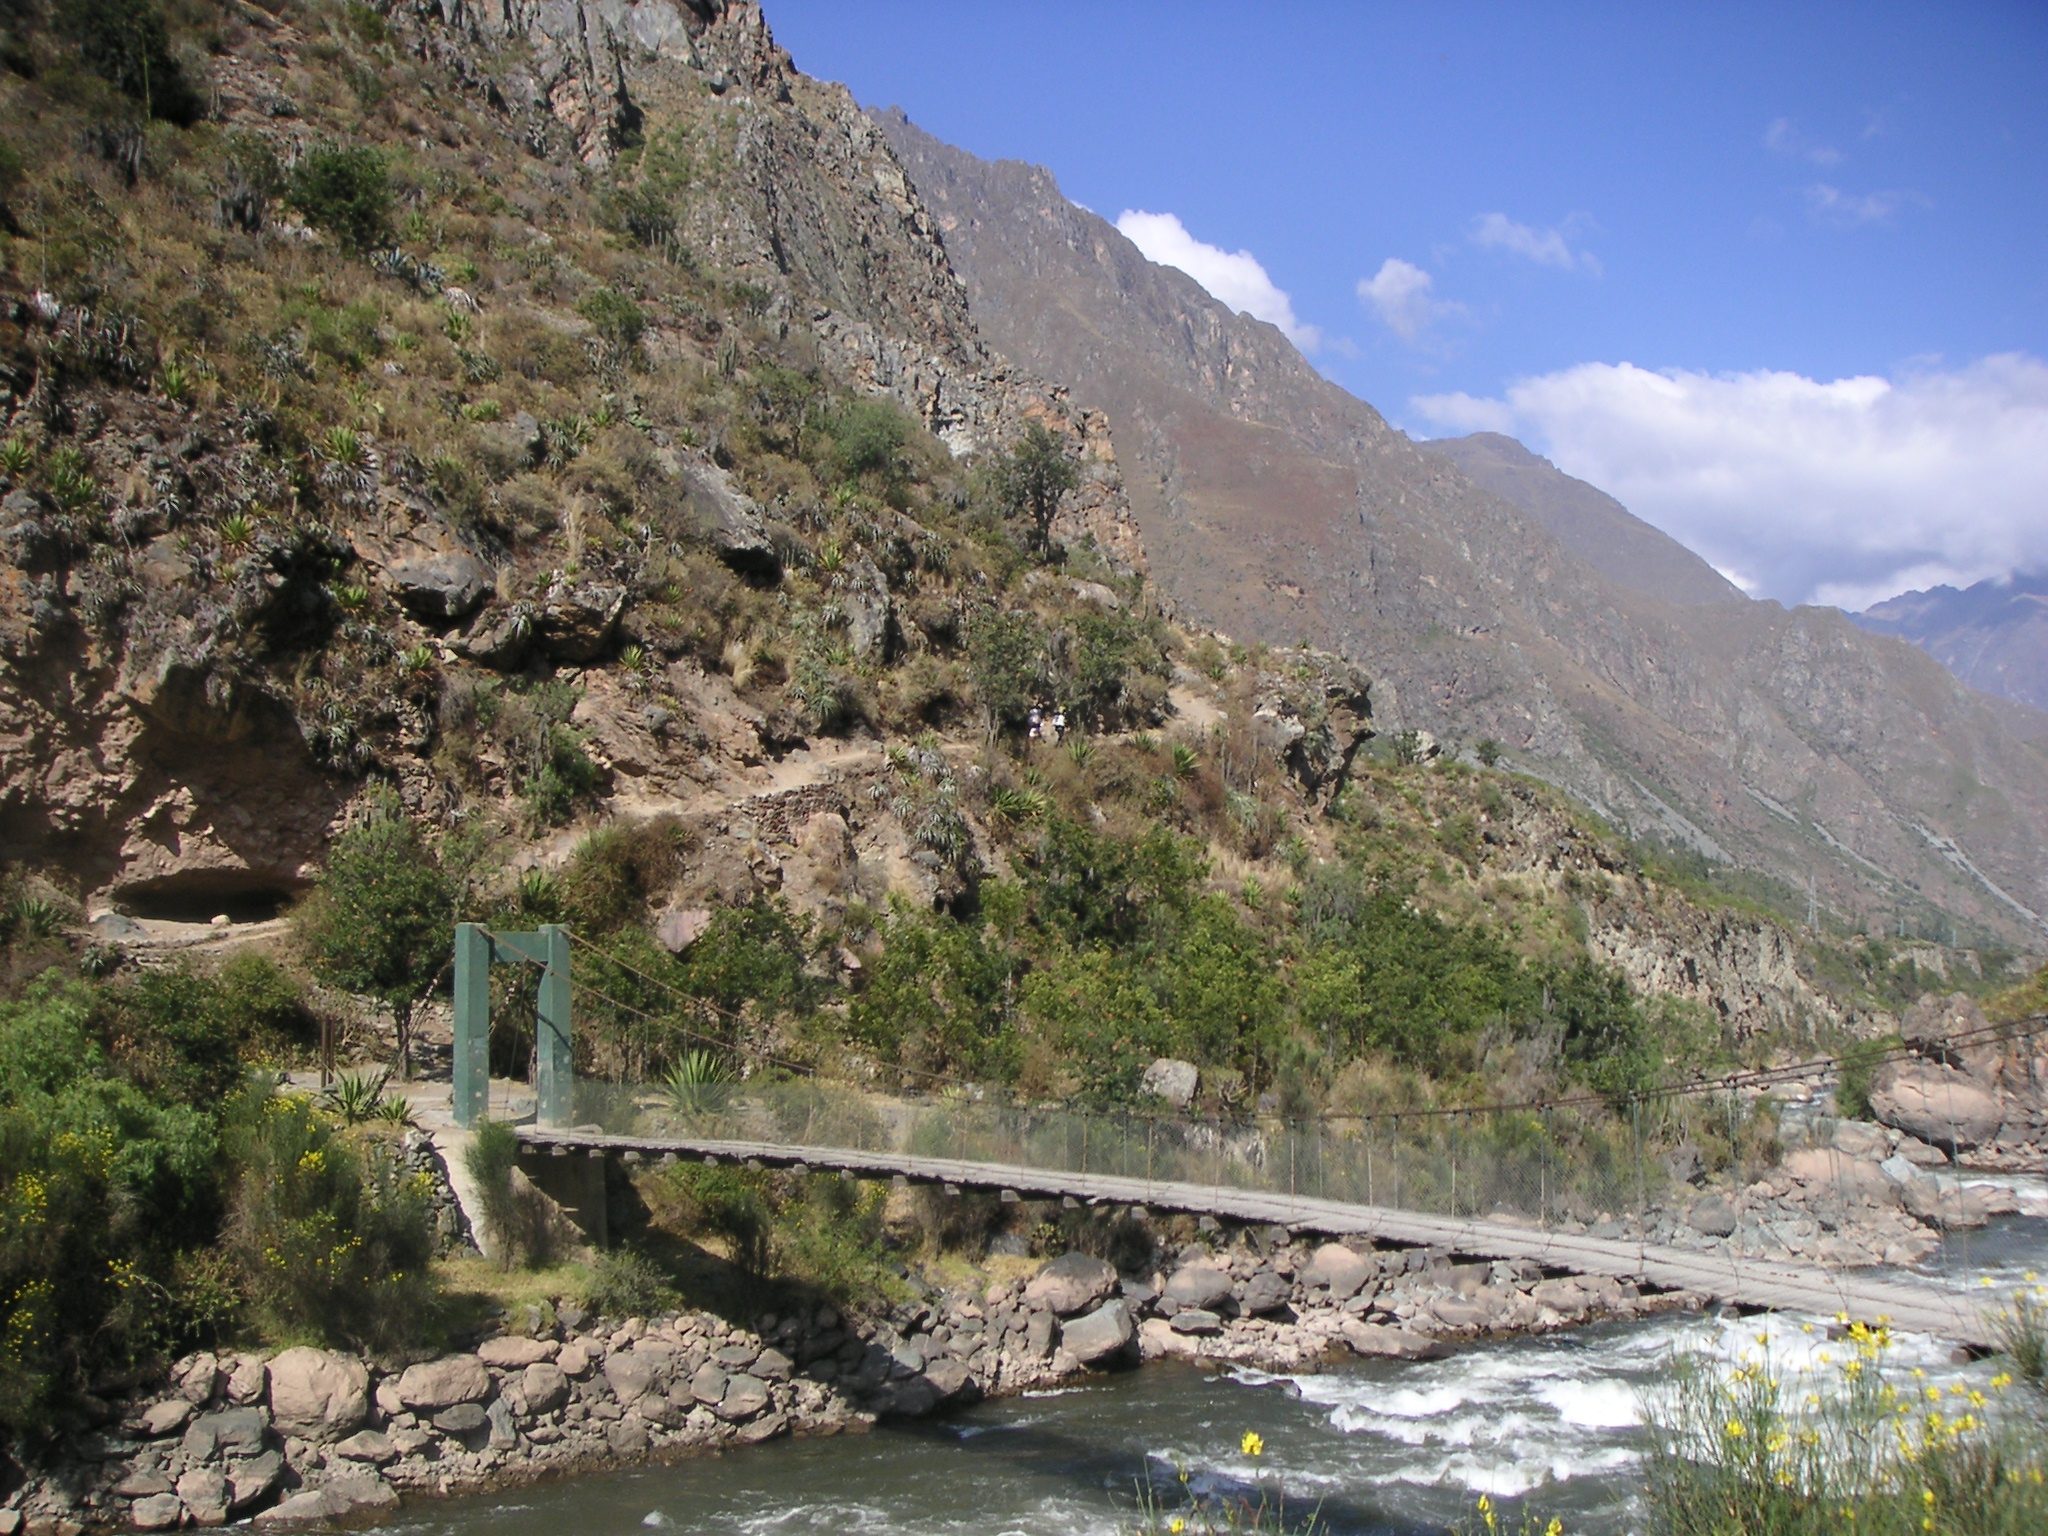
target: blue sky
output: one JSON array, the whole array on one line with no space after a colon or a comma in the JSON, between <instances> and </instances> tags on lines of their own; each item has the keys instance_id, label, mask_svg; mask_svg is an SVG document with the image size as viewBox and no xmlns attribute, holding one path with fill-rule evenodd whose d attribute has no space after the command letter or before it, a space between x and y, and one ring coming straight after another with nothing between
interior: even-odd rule
<instances>
[{"instance_id":1,"label":"blue sky","mask_svg":"<svg viewBox=\"0 0 2048 1536\"><path fill-rule=\"evenodd\" d=\"M865 105L900 105L926 129L977 154L1047 164L1069 196L1113 220L1128 211L1173 216L1126 226L1152 255L1187 266L1223 297L1285 319L1324 372L1419 436L1498 426L1604 486L1765 595L1861 603L1905 586L2048 567L2048 255L2048 5L1692 6L1041 4L1025 7L881 0L767 0L770 25L804 71L845 82Z\"/></svg>"}]
</instances>

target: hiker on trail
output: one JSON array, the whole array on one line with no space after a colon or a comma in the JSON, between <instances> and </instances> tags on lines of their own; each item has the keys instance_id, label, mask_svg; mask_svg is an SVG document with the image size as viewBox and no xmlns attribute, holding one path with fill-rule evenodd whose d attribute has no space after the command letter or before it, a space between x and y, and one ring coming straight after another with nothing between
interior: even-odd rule
<instances>
[{"instance_id":1,"label":"hiker on trail","mask_svg":"<svg viewBox=\"0 0 2048 1536\"><path fill-rule=\"evenodd\" d=\"M1052 725L1056 744L1063 743L1064 735L1067 725L1066 712L1062 709L1056 709L1052 719Z\"/></svg>"},{"instance_id":2,"label":"hiker on trail","mask_svg":"<svg viewBox=\"0 0 2048 1536\"><path fill-rule=\"evenodd\" d=\"M1040 740L1042 732L1042 708L1035 703L1028 711L1028 739L1033 742Z\"/></svg>"}]
</instances>

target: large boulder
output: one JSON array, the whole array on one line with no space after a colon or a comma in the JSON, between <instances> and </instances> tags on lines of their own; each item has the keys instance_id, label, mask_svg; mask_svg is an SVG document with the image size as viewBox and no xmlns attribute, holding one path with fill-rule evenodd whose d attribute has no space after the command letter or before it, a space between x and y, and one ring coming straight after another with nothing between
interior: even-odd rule
<instances>
[{"instance_id":1,"label":"large boulder","mask_svg":"<svg viewBox=\"0 0 2048 1536\"><path fill-rule=\"evenodd\" d=\"M1367 1323L1347 1317L1341 1325L1341 1336L1355 1354L1366 1357L1408 1360L1437 1358L1449 1352L1447 1347L1439 1342L1401 1328Z\"/></svg>"},{"instance_id":2,"label":"large boulder","mask_svg":"<svg viewBox=\"0 0 2048 1536\"><path fill-rule=\"evenodd\" d=\"M1247 1282L1239 1304L1241 1312L1249 1316L1257 1316L1280 1310L1289 1300L1290 1289L1286 1281L1271 1269L1262 1269L1254 1274Z\"/></svg>"},{"instance_id":3,"label":"large boulder","mask_svg":"<svg viewBox=\"0 0 2048 1536\"><path fill-rule=\"evenodd\" d=\"M714 1410L719 1417L731 1423L750 1418L767 1408L770 1401L770 1392L767 1384L754 1376L739 1373L728 1378L724 1391Z\"/></svg>"},{"instance_id":4,"label":"large boulder","mask_svg":"<svg viewBox=\"0 0 2048 1536\"><path fill-rule=\"evenodd\" d=\"M1304 1283L1311 1287L1326 1287L1333 1299L1342 1301L1354 1295L1378 1272L1375 1263L1341 1243L1326 1243L1317 1249L1303 1275Z\"/></svg>"},{"instance_id":5,"label":"large boulder","mask_svg":"<svg viewBox=\"0 0 2048 1536\"><path fill-rule=\"evenodd\" d=\"M492 1396L493 1384L488 1371L475 1355L455 1354L408 1367L397 1382L397 1395L408 1410L431 1414L465 1403L480 1403Z\"/></svg>"},{"instance_id":6,"label":"large boulder","mask_svg":"<svg viewBox=\"0 0 2048 1536\"><path fill-rule=\"evenodd\" d=\"M1728 1237L1735 1232L1738 1222L1738 1212L1731 1201L1721 1196L1708 1196L1695 1202L1687 1213L1687 1221L1697 1231L1707 1236Z\"/></svg>"},{"instance_id":7,"label":"large boulder","mask_svg":"<svg viewBox=\"0 0 2048 1536\"><path fill-rule=\"evenodd\" d=\"M559 1408L567 1399L570 1391L569 1380L559 1366L551 1362L541 1361L527 1366L522 1374L521 1389L531 1413L540 1414Z\"/></svg>"},{"instance_id":8,"label":"large boulder","mask_svg":"<svg viewBox=\"0 0 2048 1536\"><path fill-rule=\"evenodd\" d=\"M1062 1324L1061 1344L1084 1364L1098 1363L1124 1350L1134 1335L1134 1328L1127 1308L1120 1299L1109 1303L1084 1316L1070 1318Z\"/></svg>"},{"instance_id":9,"label":"large boulder","mask_svg":"<svg viewBox=\"0 0 2048 1536\"><path fill-rule=\"evenodd\" d=\"M782 560L759 508L720 467L710 463L696 461L677 465L684 517L698 535L706 540L728 567L749 580L765 585L781 579Z\"/></svg>"},{"instance_id":10,"label":"large boulder","mask_svg":"<svg viewBox=\"0 0 2048 1536\"><path fill-rule=\"evenodd\" d=\"M1069 1253L1050 1260L1026 1286L1023 1299L1027 1307L1047 1309L1062 1318L1081 1313L1116 1290L1118 1282L1116 1270L1103 1260L1081 1253Z\"/></svg>"},{"instance_id":11,"label":"large boulder","mask_svg":"<svg viewBox=\"0 0 2048 1536\"><path fill-rule=\"evenodd\" d=\"M1871 1109L1879 1121L1953 1155L1995 1141L2006 1114L2003 1098L1952 1067L1920 1060L1894 1062L1881 1070L1870 1092Z\"/></svg>"},{"instance_id":12,"label":"large boulder","mask_svg":"<svg viewBox=\"0 0 2048 1536\"><path fill-rule=\"evenodd\" d=\"M1162 1297L1175 1308L1188 1308L1215 1311L1230 1300L1233 1288L1231 1276L1228 1272L1212 1264L1198 1261L1181 1267L1168 1279Z\"/></svg>"},{"instance_id":13,"label":"large boulder","mask_svg":"<svg viewBox=\"0 0 2048 1536\"><path fill-rule=\"evenodd\" d=\"M315 1443L331 1443L352 1434L364 1424L370 1405L368 1370L358 1359L303 1346L285 1350L269 1362L270 1407L274 1426L282 1434Z\"/></svg>"},{"instance_id":14,"label":"large boulder","mask_svg":"<svg viewBox=\"0 0 2048 1536\"><path fill-rule=\"evenodd\" d=\"M1177 1109L1186 1109L1194 1099L1199 1083L1199 1070L1193 1063L1170 1058L1160 1058L1153 1061L1141 1075L1140 1088L1142 1093L1156 1097Z\"/></svg>"},{"instance_id":15,"label":"large boulder","mask_svg":"<svg viewBox=\"0 0 2048 1536\"><path fill-rule=\"evenodd\" d=\"M449 625L465 619L496 591L496 574L489 565L465 551L454 550L392 564L385 570L400 602L415 619L434 625Z\"/></svg>"}]
</instances>

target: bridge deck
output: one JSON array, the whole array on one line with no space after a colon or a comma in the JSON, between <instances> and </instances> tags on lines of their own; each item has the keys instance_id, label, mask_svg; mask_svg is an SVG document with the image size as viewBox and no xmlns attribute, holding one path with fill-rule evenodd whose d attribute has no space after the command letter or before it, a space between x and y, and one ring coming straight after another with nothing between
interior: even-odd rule
<instances>
[{"instance_id":1,"label":"bridge deck","mask_svg":"<svg viewBox=\"0 0 2048 1536\"><path fill-rule=\"evenodd\" d=\"M625 1136L523 1125L518 1136L537 1148L720 1158L785 1168L795 1166L982 1189L1013 1190L1021 1196L1064 1197L1277 1224L1330 1235L1361 1234L1405 1244L1443 1247L1474 1257L1529 1260L1560 1270L1647 1282L1662 1289L1688 1291L1742 1305L1874 1322L1882 1316L1898 1330L1927 1333L1980 1347L1992 1343L1987 1316L1970 1298L1891 1278L1562 1232L1501 1221L1436 1215L1217 1185L1162 1181L895 1153L743 1141Z\"/></svg>"}]
</instances>

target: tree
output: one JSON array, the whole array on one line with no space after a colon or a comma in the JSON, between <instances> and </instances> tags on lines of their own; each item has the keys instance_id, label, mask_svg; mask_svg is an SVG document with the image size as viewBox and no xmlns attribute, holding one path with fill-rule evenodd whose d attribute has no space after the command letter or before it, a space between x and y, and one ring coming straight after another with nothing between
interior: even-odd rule
<instances>
[{"instance_id":1,"label":"tree","mask_svg":"<svg viewBox=\"0 0 2048 1536\"><path fill-rule=\"evenodd\" d=\"M1078 483L1078 472L1061 438L1039 422L1032 422L1010 453L991 468L990 481L998 503L1009 518L1028 517L1031 522L1033 547L1047 555L1051 549L1051 528L1062 497Z\"/></svg>"},{"instance_id":2,"label":"tree","mask_svg":"<svg viewBox=\"0 0 2048 1536\"><path fill-rule=\"evenodd\" d=\"M366 815L336 841L314 896L300 912L300 934L317 973L346 990L375 997L391 1008L396 1032L396 1062L401 1075L409 1075L412 1020L417 1005L437 983L452 954L452 930L457 915L460 881L443 863L442 850L425 837L389 792L371 798Z\"/></svg>"}]
</instances>

